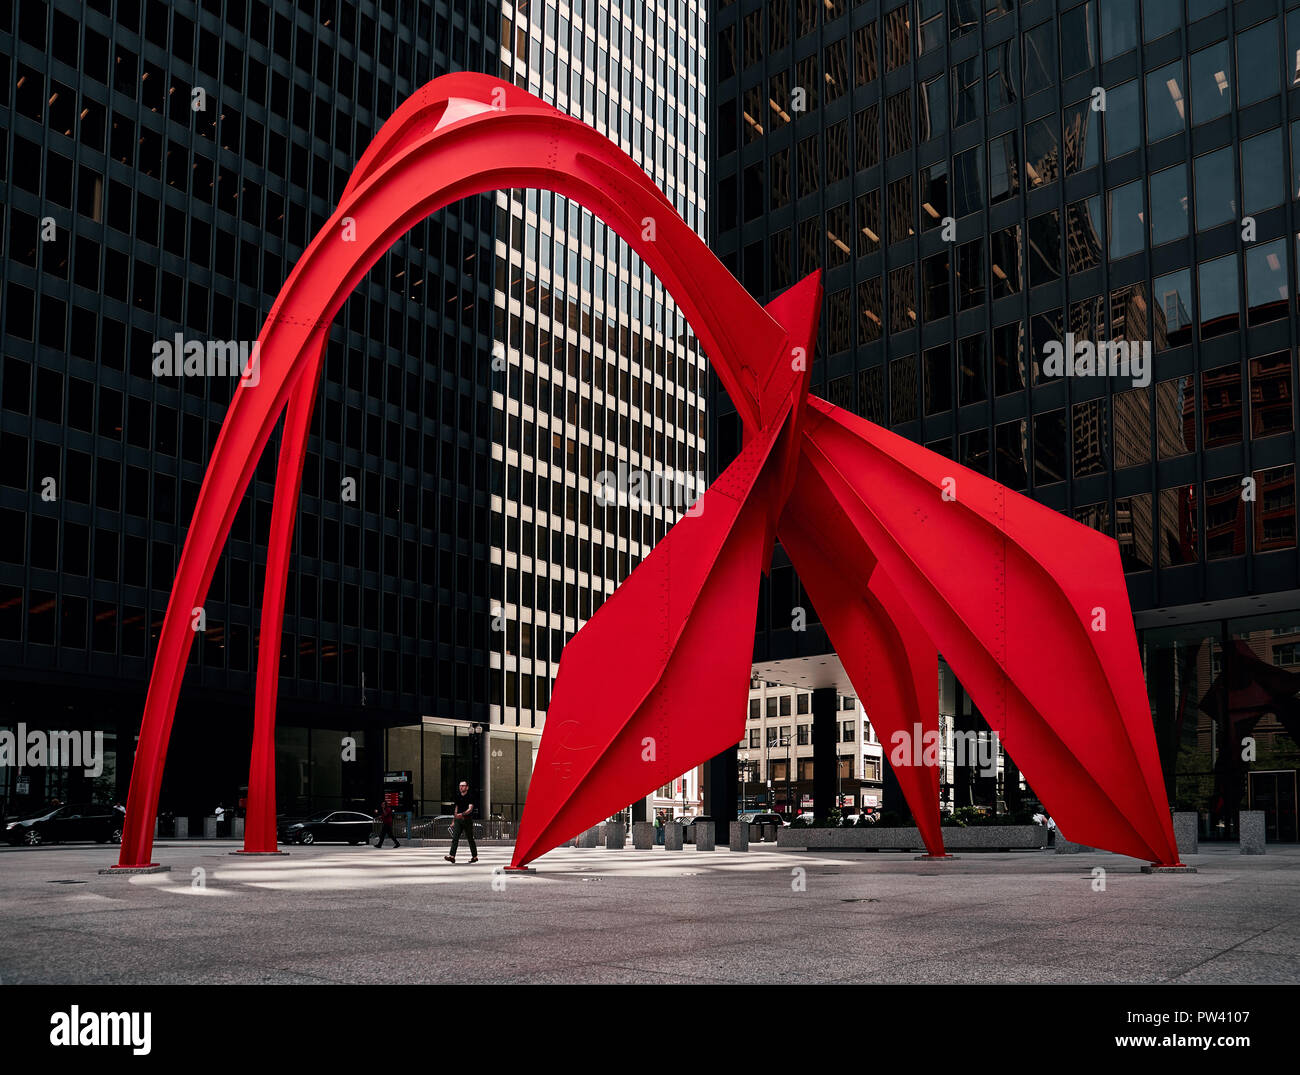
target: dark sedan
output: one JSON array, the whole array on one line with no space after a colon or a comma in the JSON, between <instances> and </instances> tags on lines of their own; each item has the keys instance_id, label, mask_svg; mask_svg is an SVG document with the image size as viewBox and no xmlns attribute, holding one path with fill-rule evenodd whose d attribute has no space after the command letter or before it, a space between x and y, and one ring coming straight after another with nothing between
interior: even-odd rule
<instances>
[{"instance_id":1,"label":"dark sedan","mask_svg":"<svg viewBox=\"0 0 1300 1075\"><path fill-rule=\"evenodd\" d=\"M279 836L280 842L289 842L308 845L325 841L344 842L354 845L369 841L375 819L365 814L351 811L325 810L301 820L287 821L280 827Z\"/></svg>"},{"instance_id":2,"label":"dark sedan","mask_svg":"<svg viewBox=\"0 0 1300 1075\"><path fill-rule=\"evenodd\" d=\"M5 823L5 836L8 844L36 846L43 844L74 841L117 842L121 840L123 814L111 806L91 804L75 804L48 808Z\"/></svg>"}]
</instances>

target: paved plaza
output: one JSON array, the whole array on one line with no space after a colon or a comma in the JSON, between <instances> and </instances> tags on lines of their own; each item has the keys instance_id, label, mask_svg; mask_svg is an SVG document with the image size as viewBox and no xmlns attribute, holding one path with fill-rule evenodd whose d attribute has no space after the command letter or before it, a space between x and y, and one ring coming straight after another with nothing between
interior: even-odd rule
<instances>
[{"instance_id":1,"label":"paved plaza","mask_svg":"<svg viewBox=\"0 0 1300 1075\"><path fill-rule=\"evenodd\" d=\"M1135 860L1102 853L1062 856L1048 852L968 854L957 861L930 864L903 854L818 853L754 849L746 853L558 848L538 861L538 873L519 878L493 871L509 862L509 847L483 847L478 865L445 863L443 847L386 849L316 846L269 858L235 858L233 841L160 842L155 855L171 872L123 877L96 873L116 860L115 848L87 846L0 850L0 983L397 983L458 982L611 983L879 982L884 983L1085 982L1300 983L1300 846L1271 846L1265 857L1240 856L1234 845L1191 856L1196 875L1142 875Z\"/></svg>"}]
</instances>

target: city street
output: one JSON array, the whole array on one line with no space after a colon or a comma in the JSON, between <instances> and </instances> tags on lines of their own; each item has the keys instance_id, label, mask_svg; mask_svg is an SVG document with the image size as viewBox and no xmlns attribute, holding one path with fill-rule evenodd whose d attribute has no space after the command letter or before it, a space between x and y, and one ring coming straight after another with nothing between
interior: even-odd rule
<instances>
[{"instance_id":1,"label":"city street","mask_svg":"<svg viewBox=\"0 0 1300 1075\"><path fill-rule=\"evenodd\" d=\"M509 861L509 847L482 847L479 865L444 863L445 848L295 847L289 857L236 859L234 841L159 842L155 857L170 873L114 877L95 872L117 861L115 847L77 846L0 850L0 983L801 983L1300 982L1300 846L1270 846L1267 856L1241 857L1234 846L1190 856L1196 875L1142 875L1137 861L1107 854L989 853L933 864L902 854L829 854L755 849L745 854L560 848L539 859L537 873L521 877L493 872Z\"/></svg>"}]
</instances>

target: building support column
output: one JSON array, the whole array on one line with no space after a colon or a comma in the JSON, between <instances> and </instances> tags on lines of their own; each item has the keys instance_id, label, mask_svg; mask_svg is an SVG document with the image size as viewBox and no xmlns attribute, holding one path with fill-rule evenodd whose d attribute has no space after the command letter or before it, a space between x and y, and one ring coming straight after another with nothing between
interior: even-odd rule
<instances>
[{"instance_id":1,"label":"building support column","mask_svg":"<svg viewBox=\"0 0 1300 1075\"><path fill-rule=\"evenodd\" d=\"M813 725L812 729L814 773L813 778L814 818L819 821L828 818L831 810L835 805L838 782L838 695L835 688L820 688L813 691L812 698Z\"/></svg>"},{"instance_id":2,"label":"building support column","mask_svg":"<svg viewBox=\"0 0 1300 1075\"><path fill-rule=\"evenodd\" d=\"M707 762L704 771L704 814L714 820L717 843L724 845L729 838L730 822L737 820L737 802L739 790L738 763L738 745L733 745Z\"/></svg>"}]
</instances>

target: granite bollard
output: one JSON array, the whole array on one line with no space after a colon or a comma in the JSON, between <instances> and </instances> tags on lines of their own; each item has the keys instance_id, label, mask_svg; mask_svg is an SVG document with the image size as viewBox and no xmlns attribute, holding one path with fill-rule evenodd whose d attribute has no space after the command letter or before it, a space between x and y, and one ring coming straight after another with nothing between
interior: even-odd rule
<instances>
[{"instance_id":1,"label":"granite bollard","mask_svg":"<svg viewBox=\"0 0 1300 1075\"><path fill-rule=\"evenodd\" d=\"M610 823L605 826L605 848L613 850L623 850L625 843L625 826L621 823Z\"/></svg>"},{"instance_id":2,"label":"granite bollard","mask_svg":"<svg viewBox=\"0 0 1300 1075\"><path fill-rule=\"evenodd\" d=\"M651 822L634 822L632 826L633 836L633 848L639 850L648 850L653 848L655 839L655 825Z\"/></svg>"},{"instance_id":3,"label":"granite bollard","mask_svg":"<svg viewBox=\"0 0 1300 1075\"><path fill-rule=\"evenodd\" d=\"M715 827L715 821L697 821L692 827L695 838L696 851L714 851L716 846Z\"/></svg>"},{"instance_id":4,"label":"granite bollard","mask_svg":"<svg viewBox=\"0 0 1300 1075\"><path fill-rule=\"evenodd\" d=\"M581 833L578 837L577 847L581 848L595 848L599 846L599 828L594 826Z\"/></svg>"},{"instance_id":5,"label":"granite bollard","mask_svg":"<svg viewBox=\"0 0 1300 1075\"><path fill-rule=\"evenodd\" d=\"M1239 844L1240 853L1244 855L1261 855L1266 853L1265 842L1265 815L1263 811L1240 811L1239 816Z\"/></svg>"},{"instance_id":6,"label":"granite bollard","mask_svg":"<svg viewBox=\"0 0 1300 1075\"><path fill-rule=\"evenodd\" d=\"M747 852L749 848L750 825L746 822L733 820L730 824L730 832L729 847L731 851L738 851Z\"/></svg>"},{"instance_id":7,"label":"granite bollard","mask_svg":"<svg viewBox=\"0 0 1300 1075\"><path fill-rule=\"evenodd\" d=\"M176 816L175 823L174 835L176 839L187 839L189 835L189 817Z\"/></svg>"},{"instance_id":8,"label":"granite bollard","mask_svg":"<svg viewBox=\"0 0 1300 1075\"><path fill-rule=\"evenodd\" d=\"M1176 840L1178 854L1180 858L1187 855L1194 855L1198 853L1198 832L1199 820L1198 813L1194 811L1174 811L1173 816L1173 827Z\"/></svg>"},{"instance_id":9,"label":"granite bollard","mask_svg":"<svg viewBox=\"0 0 1300 1075\"><path fill-rule=\"evenodd\" d=\"M674 821L670 821L664 827L665 848L669 851L683 851L684 839L684 826Z\"/></svg>"}]
</instances>

